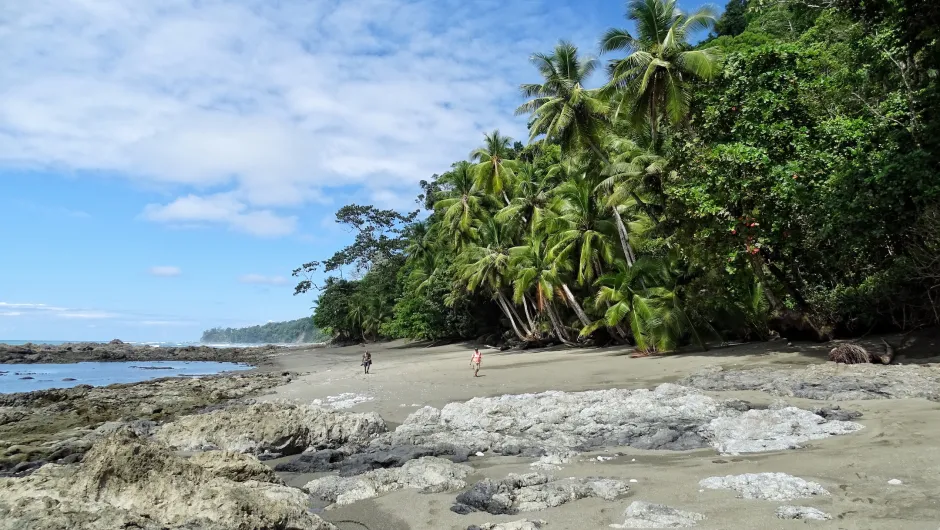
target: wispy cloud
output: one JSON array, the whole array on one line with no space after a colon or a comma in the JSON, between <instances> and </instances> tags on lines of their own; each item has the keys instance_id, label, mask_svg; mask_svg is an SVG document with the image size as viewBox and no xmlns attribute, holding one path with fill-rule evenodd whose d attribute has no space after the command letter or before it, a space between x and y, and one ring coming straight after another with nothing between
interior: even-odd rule
<instances>
[{"instance_id":1,"label":"wispy cloud","mask_svg":"<svg viewBox=\"0 0 940 530\"><path fill-rule=\"evenodd\" d=\"M42 303L24 303L0 302L0 316L39 320L66 320L107 321L108 325L121 324L137 324L147 326L194 326L199 324L190 319L175 316L146 314L97 308L72 308L50 305Z\"/></svg>"},{"instance_id":2,"label":"wispy cloud","mask_svg":"<svg viewBox=\"0 0 940 530\"><path fill-rule=\"evenodd\" d=\"M259 236L278 236L290 234L296 229L297 218L292 216L280 216L268 209L258 210L249 210L247 205L233 194L217 194L205 197L190 195L181 197L166 205L150 204L144 210L142 217L148 220L173 224L195 225L202 224L221 224L235 230Z\"/></svg>"},{"instance_id":3,"label":"wispy cloud","mask_svg":"<svg viewBox=\"0 0 940 530\"><path fill-rule=\"evenodd\" d=\"M288 283L288 279L281 276L268 276L257 274L245 274L238 278L239 282L247 284L279 285L283 285Z\"/></svg>"},{"instance_id":4,"label":"wispy cloud","mask_svg":"<svg viewBox=\"0 0 940 530\"><path fill-rule=\"evenodd\" d=\"M182 270L178 267L174 266L153 266L148 270L149 274L159 277L174 277L178 276L182 274Z\"/></svg>"},{"instance_id":5,"label":"wispy cloud","mask_svg":"<svg viewBox=\"0 0 940 530\"><path fill-rule=\"evenodd\" d=\"M481 140L481 130L498 127L515 136L524 135L524 120L512 118L518 83L531 81L537 73L524 62L531 52L547 50L557 38L573 34L580 19L552 0L509 2L501 0L278 0L141 0L137 2L39 0L5 5L0 58L0 166L69 169L83 179L101 173L166 185L177 196L143 210L143 219L176 225L219 225L258 236L283 236L296 231L291 209L320 200L333 188L356 188L361 196L398 207L420 179L445 169Z\"/></svg>"},{"instance_id":6,"label":"wispy cloud","mask_svg":"<svg viewBox=\"0 0 940 530\"><path fill-rule=\"evenodd\" d=\"M135 323L145 326L156 327L176 327L195 326L199 323L183 320L142 320Z\"/></svg>"}]
</instances>

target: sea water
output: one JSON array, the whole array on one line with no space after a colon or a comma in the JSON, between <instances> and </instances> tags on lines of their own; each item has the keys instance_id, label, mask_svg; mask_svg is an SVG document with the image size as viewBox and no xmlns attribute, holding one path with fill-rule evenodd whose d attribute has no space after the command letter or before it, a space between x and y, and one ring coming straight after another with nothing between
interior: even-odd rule
<instances>
[{"instance_id":1,"label":"sea water","mask_svg":"<svg viewBox=\"0 0 940 530\"><path fill-rule=\"evenodd\" d=\"M53 388L67 388L85 384L95 386L103 386L118 383L128 383L175 376L200 376L216 374L222 372L252 369L251 365L241 363L192 361L133 361L131 362L84 362L64 364L0 364L0 393L25 392Z\"/></svg>"}]
</instances>

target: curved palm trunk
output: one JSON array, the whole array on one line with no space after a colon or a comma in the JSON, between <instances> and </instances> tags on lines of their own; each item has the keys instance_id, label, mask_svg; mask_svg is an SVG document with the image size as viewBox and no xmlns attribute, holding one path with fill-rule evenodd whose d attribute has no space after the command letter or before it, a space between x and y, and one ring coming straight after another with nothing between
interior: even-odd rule
<instances>
[{"instance_id":1,"label":"curved palm trunk","mask_svg":"<svg viewBox=\"0 0 940 530\"><path fill-rule=\"evenodd\" d=\"M502 293L497 292L497 302L503 312L510 322L511 325L518 338L523 341L527 340L526 339L525 335L520 331L515 319L509 309L504 302L505 298Z\"/></svg>"},{"instance_id":2,"label":"curved palm trunk","mask_svg":"<svg viewBox=\"0 0 940 530\"><path fill-rule=\"evenodd\" d=\"M573 344L570 340L565 330L560 318L555 309L553 304L550 302L546 304L546 311L548 314L557 338L563 343L567 345L571 345Z\"/></svg>"},{"instance_id":3,"label":"curved palm trunk","mask_svg":"<svg viewBox=\"0 0 940 530\"><path fill-rule=\"evenodd\" d=\"M524 311L531 331L534 332L538 329L530 311L529 306L531 302L534 312L536 306L531 300L531 299L527 293L523 299L523 303Z\"/></svg>"},{"instance_id":4,"label":"curved palm trunk","mask_svg":"<svg viewBox=\"0 0 940 530\"><path fill-rule=\"evenodd\" d=\"M575 312L584 327L587 327L592 323L566 284L562 284L562 289L567 299L569 305Z\"/></svg>"},{"instance_id":5,"label":"curved palm trunk","mask_svg":"<svg viewBox=\"0 0 940 530\"><path fill-rule=\"evenodd\" d=\"M628 266L632 267L635 261L635 256L629 241L629 234L620 214L618 208L614 205L613 210L621 243Z\"/></svg>"}]
</instances>

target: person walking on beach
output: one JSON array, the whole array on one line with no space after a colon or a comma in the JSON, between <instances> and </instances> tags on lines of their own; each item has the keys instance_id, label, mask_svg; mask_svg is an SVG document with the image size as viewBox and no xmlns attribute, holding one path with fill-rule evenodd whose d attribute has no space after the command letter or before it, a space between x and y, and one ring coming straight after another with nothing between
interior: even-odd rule
<instances>
[{"instance_id":1,"label":"person walking on beach","mask_svg":"<svg viewBox=\"0 0 940 530\"><path fill-rule=\"evenodd\" d=\"M369 351L365 351L362 357L362 365L364 368L364 373L369 374L370 369L372 362L371 355Z\"/></svg>"},{"instance_id":2,"label":"person walking on beach","mask_svg":"<svg viewBox=\"0 0 940 530\"><path fill-rule=\"evenodd\" d=\"M472 356L471 361L471 366L474 371L474 377L478 377L478 373L480 369L482 361L482 354L478 348L476 348Z\"/></svg>"}]
</instances>

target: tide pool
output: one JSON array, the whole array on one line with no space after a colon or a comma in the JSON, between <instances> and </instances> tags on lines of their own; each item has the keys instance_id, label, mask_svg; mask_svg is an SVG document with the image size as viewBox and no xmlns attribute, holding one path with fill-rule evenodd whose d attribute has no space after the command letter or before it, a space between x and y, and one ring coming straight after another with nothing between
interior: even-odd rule
<instances>
[{"instance_id":1,"label":"tide pool","mask_svg":"<svg viewBox=\"0 0 940 530\"><path fill-rule=\"evenodd\" d=\"M85 362L65 364L0 364L0 393L25 392L53 388L67 388L85 384L95 386L104 386L117 383L129 383L174 376L205 376L227 371L238 371L252 369L251 365L238 363L191 361L140 361L138 362Z\"/></svg>"}]
</instances>

